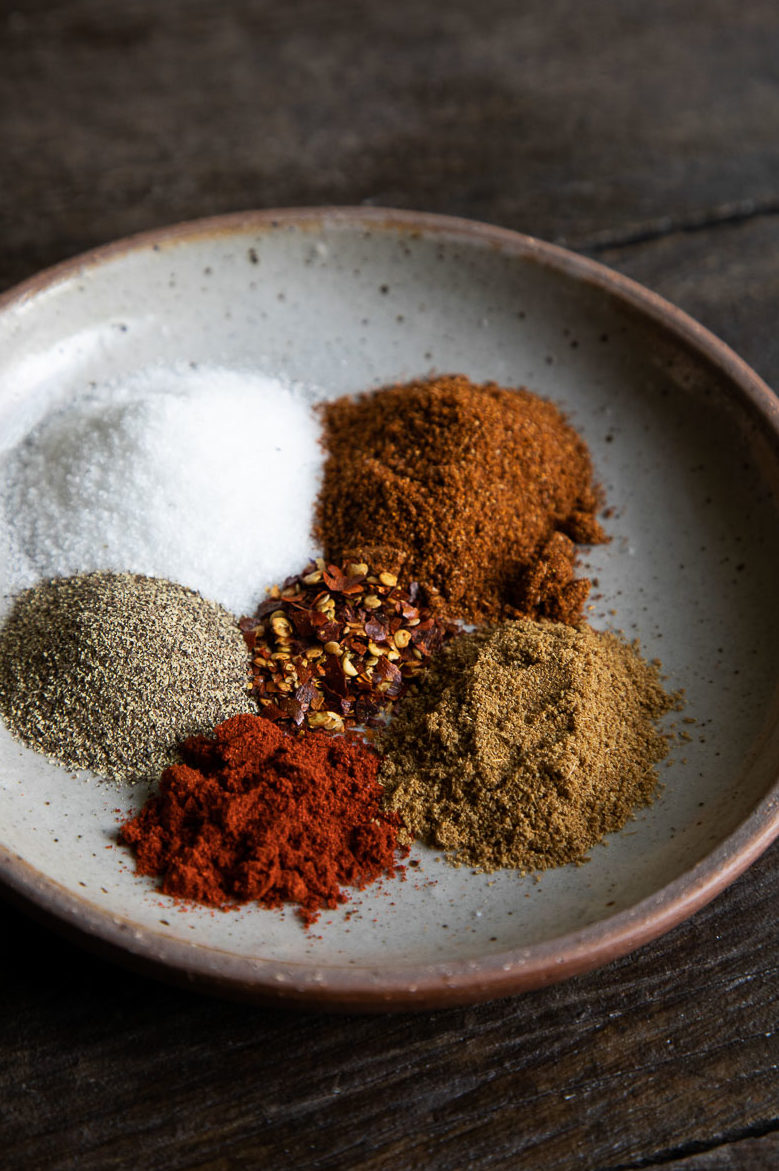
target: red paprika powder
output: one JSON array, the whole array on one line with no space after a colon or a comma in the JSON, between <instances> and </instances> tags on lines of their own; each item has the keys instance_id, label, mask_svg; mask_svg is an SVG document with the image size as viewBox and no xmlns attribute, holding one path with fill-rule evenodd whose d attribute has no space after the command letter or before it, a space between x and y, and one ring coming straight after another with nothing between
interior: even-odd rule
<instances>
[{"instance_id":1,"label":"red paprika powder","mask_svg":"<svg viewBox=\"0 0 779 1171\"><path fill-rule=\"evenodd\" d=\"M183 762L164 771L158 792L135 818L120 828L119 841L134 848L138 873L160 876L160 888L165 894L213 905L231 905L252 900L271 908L295 902L306 927L316 920L322 908L333 908L347 900L342 884L362 888L383 874L395 874L399 814L380 810L383 791L377 779L380 756L360 741L316 733L295 737L260 716L238 715L217 726L211 735L192 736L179 747Z\"/></svg>"}]
</instances>

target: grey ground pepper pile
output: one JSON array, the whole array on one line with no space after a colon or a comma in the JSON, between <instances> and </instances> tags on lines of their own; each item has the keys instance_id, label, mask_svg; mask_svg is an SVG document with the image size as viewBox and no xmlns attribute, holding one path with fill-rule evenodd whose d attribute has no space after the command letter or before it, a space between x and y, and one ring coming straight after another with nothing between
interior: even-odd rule
<instances>
[{"instance_id":1,"label":"grey ground pepper pile","mask_svg":"<svg viewBox=\"0 0 779 1171\"><path fill-rule=\"evenodd\" d=\"M46 581L18 596L0 633L0 712L14 736L69 768L85 768L116 780L135 781L156 775L175 758L175 744L196 732L205 732L232 715L257 711L247 692L249 662L245 643L232 614L191 590L168 581L127 574L96 573Z\"/></svg>"}]
</instances>

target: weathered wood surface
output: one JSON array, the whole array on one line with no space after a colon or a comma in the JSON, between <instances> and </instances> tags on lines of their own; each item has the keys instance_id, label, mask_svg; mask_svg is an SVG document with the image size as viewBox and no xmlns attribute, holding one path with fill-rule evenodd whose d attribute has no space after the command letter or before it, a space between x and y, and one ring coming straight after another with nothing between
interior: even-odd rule
<instances>
[{"instance_id":1,"label":"weathered wood surface","mask_svg":"<svg viewBox=\"0 0 779 1171\"><path fill-rule=\"evenodd\" d=\"M221 1003L155 985L79 953L11 913L4 920L8 954L2 978L3 1146L11 1167L96 1169L134 1167L219 1169L269 1166L386 1169L491 1167L558 1171L650 1167L693 1156L693 1168L774 1167L779 1154L777 1129L777 951L772 919L779 892L779 849L774 848L712 905L659 942L600 971L548 990L477 1007L414 1016L355 1018L301 1015ZM750 1151L751 1163L740 1161L739 1149Z\"/></svg>"},{"instance_id":2,"label":"weathered wood surface","mask_svg":"<svg viewBox=\"0 0 779 1171\"><path fill-rule=\"evenodd\" d=\"M731 343L772 385L779 385L779 8L770 0L533 2L453 0L446 5L398 0L278 1L116 0L28 1L0 6L0 287L106 239L174 220L247 207L362 202L429 209L491 220L578 248L623 270L682 305ZM0 1165L18 1169L226 1168L498 1168L585 1171L667 1167L677 1171L725 1171L779 1167L779 1046L777 1042L779 847L775 847L711 906L662 940L596 973L515 1000L418 1016L353 1019L246 1008L171 990L88 957L10 910L0 909L4 957L0 974Z\"/></svg>"}]
</instances>

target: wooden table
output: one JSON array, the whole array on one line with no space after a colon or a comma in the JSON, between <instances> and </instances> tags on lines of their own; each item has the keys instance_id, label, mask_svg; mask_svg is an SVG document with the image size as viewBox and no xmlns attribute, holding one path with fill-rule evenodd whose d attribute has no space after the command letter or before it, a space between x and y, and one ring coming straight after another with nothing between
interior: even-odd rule
<instances>
[{"instance_id":1,"label":"wooden table","mask_svg":"<svg viewBox=\"0 0 779 1171\"><path fill-rule=\"evenodd\" d=\"M484 219L569 245L629 273L682 306L718 333L775 385L779 379L779 12L774 0L566 0L427 0L253 0L23 0L0 10L1 286L103 241L179 219L250 207L343 203L410 207ZM236 1006L173 990L91 958L7 909L0 910L3 943L0 1087L0 1162L4 1168L54 1169L405 1168L671 1169L689 1171L779 1167L776 902L779 897L779 848L775 847L711 906L662 940L594 974L517 999L417 1016L345 1018Z\"/></svg>"}]
</instances>

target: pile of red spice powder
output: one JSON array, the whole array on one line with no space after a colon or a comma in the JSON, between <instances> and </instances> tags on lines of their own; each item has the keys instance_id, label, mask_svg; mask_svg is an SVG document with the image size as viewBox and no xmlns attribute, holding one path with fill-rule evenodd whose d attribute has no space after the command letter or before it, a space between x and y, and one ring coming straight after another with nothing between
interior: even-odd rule
<instances>
[{"instance_id":1,"label":"pile of red spice powder","mask_svg":"<svg viewBox=\"0 0 779 1171\"><path fill-rule=\"evenodd\" d=\"M323 908L334 908L348 899L341 885L363 888L381 875L395 874L399 814L381 811L383 790L377 781L380 756L360 741L316 733L295 737L260 716L239 715L217 726L211 736L192 736L179 747L183 762L169 767L162 776L159 792L119 832L119 840L135 850L138 873L159 876L161 891L169 895L220 907L254 900L269 908L295 902L306 927L315 921Z\"/></svg>"}]
</instances>

